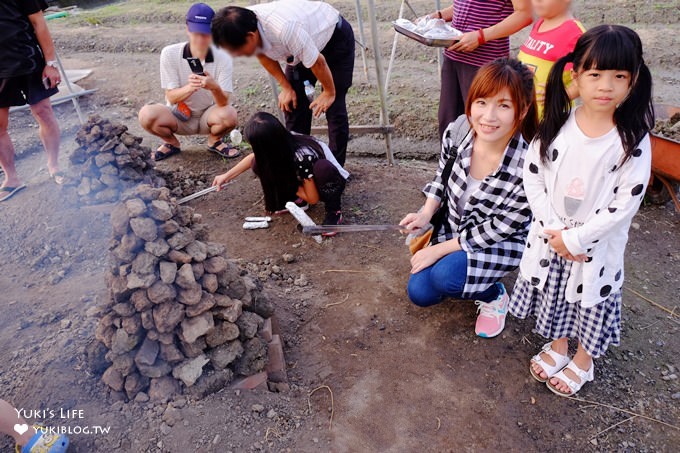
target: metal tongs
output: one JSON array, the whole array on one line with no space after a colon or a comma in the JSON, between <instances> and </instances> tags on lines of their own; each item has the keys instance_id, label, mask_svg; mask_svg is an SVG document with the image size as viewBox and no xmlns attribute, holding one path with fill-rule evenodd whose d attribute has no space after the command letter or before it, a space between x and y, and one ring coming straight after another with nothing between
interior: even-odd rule
<instances>
[{"instance_id":1,"label":"metal tongs","mask_svg":"<svg viewBox=\"0 0 680 453\"><path fill-rule=\"evenodd\" d=\"M310 235L315 235L335 232L339 233L358 232L389 231L404 231L414 235L415 236L420 236L429 230L426 228L410 231L406 229L403 225L385 224L362 225L360 224L347 224L345 225L303 225L302 230L303 234Z\"/></svg>"},{"instance_id":2,"label":"metal tongs","mask_svg":"<svg viewBox=\"0 0 680 453\"><path fill-rule=\"evenodd\" d=\"M178 200L177 204L183 204L195 199L212 192L217 191L218 186L212 186L202 190ZM235 181L231 181L221 185L220 188L224 188L229 185Z\"/></svg>"}]
</instances>

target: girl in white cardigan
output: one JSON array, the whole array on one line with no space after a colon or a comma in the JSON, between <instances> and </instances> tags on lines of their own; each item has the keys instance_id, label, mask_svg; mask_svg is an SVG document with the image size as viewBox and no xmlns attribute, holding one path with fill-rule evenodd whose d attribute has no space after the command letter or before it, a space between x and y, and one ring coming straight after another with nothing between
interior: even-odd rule
<instances>
[{"instance_id":1,"label":"girl in white cardigan","mask_svg":"<svg viewBox=\"0 0 680 453\"><path fill-rule=\"evenodd\" d=\"M588 30L578 41L574 51L557 62L550 73L546 93L545 114L536 138L531 144L524 163L524 187L534 217L520 265L520 273L511 298L509 309L516 317L537 316L535 332L553 340L531 359L530 370L533 377L561 396L572 396L587 382L593 380L594 370L593 358L602 356L610 345L618 345L620 340L621 296L624 268L623 258L630 224L641 203L650 174L651 153L648 133L654 123L651 95L651 75L643 60L641 41L635 32L623 26L603 25ZM572 78L583 104L573 110L562 77L566 63L572 63ZM571 360L568 355L568 338L578 339L577 352Z\"/></svg>"}]
</instances>

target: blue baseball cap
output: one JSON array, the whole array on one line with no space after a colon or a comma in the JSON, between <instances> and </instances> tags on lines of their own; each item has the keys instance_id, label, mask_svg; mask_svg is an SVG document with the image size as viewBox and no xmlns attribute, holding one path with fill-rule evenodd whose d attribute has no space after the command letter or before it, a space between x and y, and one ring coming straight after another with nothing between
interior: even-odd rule
<instances>
[{"instance_id":1,"label":"blue baseball cap","mask_svg":"<svg viewBox=\"0 0 680 453\"><path fill-rule=\"evenodd\" d=\"M186 15L186 22L189 32L196 33L211 34L211 22L215 14L214 10L208 5L204 3L196 3L190 7Z\"/></svg>"}]
</instances>

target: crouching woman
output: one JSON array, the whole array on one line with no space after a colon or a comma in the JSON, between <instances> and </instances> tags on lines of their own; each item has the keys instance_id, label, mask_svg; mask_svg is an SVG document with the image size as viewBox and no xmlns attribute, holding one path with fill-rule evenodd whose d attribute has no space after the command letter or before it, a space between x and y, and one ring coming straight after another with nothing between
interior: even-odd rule
<instances>
[{"instance_id":1,"label":"crouching woman","mask_svg":"<svg viewBox=\"0 0 680 453\"><path fill-rule=\"evenodd\" d=\"M419 212L409 214L399 223L409 230L421 229L426 226L441 208L440 222L435 222L431 243L412 255L408 294L412 302L423 307L437 304L447 298L476 300L478 307L476 334L487 338L497 336L504 328L509 298L501 278L518 267L531 219L531 213L523 187L522 172L525 153L537 127L537 121L532 72L515 59L499 59L481 67L471 85L466 105L466 116L449 125L442 139L442 150L435 179L425 187L426 202ZM470 130L459 143L455 136L461 120L469 124Z\"/></svg>"},{"instance_id":2,"label":"crouching woman","mask_svg":"<svg viewBox=\"0 0 680 453\"><path fill-rule=\"evenodd\" d=\"M254 153L247 156L230 170L214 178L213 186L223 186L251 168L259 178L263 191L266 210L271 213L278 214L288 213L284 206L288 202L293 201L304 210L309 204L324 203L326 212L323 225L337 225L342 223L341 199L349 173L338 162L326 144L310 136L289 132L277 118L267 112L257 112L249 121L245 128L245 137L252 147ZM331 236L336 233L326 233L325 236Z\"/></svg>"}]
</instances>

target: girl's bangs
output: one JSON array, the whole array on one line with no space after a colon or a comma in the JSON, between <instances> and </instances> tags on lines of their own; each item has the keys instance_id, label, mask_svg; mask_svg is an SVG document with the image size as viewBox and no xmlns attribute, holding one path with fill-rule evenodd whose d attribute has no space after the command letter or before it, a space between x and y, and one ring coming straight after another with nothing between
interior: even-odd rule
<instances>
[{"instance_id":1,"label":"girl's bangs","mask_svg":"<svg viewBox=\"0 0 680 453\"><path fill-rule=\"evenodd\" d=\"M636 56L638 52L629 40L618 31L611 30L596 37L592 42L590 46L585 53L579 69L584 70L612 70L627 71L634 75L639 65Z\"/></svg>"}]
</instances>

